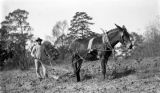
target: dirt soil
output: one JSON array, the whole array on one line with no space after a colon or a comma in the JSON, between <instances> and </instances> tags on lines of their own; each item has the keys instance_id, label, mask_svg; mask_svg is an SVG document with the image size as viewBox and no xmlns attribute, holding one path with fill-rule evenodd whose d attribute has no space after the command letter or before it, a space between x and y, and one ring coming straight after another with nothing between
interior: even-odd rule
<instances>
[{"instance_id":1,"label":"dirt soil","mask_svg":"<svg viewBox=\"0 0 160 93\"><path fill-rule=\"evenodd\" d=\"M33 68L23 71L17 70L1 71L0 74L0 93L160 93L160 58L149 58L145 59L141 59L120 61L116 62L110 61L108 63L107 76L108 76L104 81L102 78L100 62L89 62L83 63L83 65L81 71L81 82L76 82L76 80L72 72L71 66L69 65L58 65L54 66L55 70L52 67L48 66L49 78L43 79L41 82L36 76L35 69ZM55 76L53 75L60 76L57 80L52 77Z\"/></svg>"}]
</instances>

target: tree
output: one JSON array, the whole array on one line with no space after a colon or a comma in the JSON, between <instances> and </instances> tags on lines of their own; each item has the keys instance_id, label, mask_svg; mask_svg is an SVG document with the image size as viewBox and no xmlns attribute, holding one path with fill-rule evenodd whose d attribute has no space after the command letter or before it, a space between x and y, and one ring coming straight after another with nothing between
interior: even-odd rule
<instances>
[{"instance_id":1,"label":"tree","mask_svg":"<svg viewBox=\"0 0 160 93\"><path fill-rule=\"evenodd\" d=\"M64 43L64 39L63 36L65 36L68 30L68 25L66 20L62 21L63 22L59 21L58 21L55 26L54 25L52 32L54 34L52 35L58 39L56 40L61 39L61 43L63 47Z\"/></svg>"},{"instance_id":2,"label":"tree","mask_svg":"<svg viewBox=\"0 0 160 93\"><path fill-rule=\"evenodd\" d=\"M136 33L137 32L132 32L131 34L132 38L132 42L134 46L138 46L142 44L144 40L144 37L143 36Z\"/></svg>"},{"instance_id":3,"label":"tree","mask_svg":"<svg viewBox=\"0 0 160 93\"><path fill-rule=\"evenodd\" d=\"M46 35L45 38L45 40L49 41L50 42L52 43L50 44L54 44L56 39L55 37L48 35Z\"/></svg>"},{"instance_id":4,"label":"tree","mask_svg":"<svg viewBox=\"0 0 160 93\"><path fill-rule=\"evenodd\" d=\"M158 16L155 18L156 19L151 22L150 23L146 28L146 30L144 34L145 36L145 40L149 42L159 42L160 37L159 39L160 33L160 16Z\"/></svg>"},{"instance_id":5,"label":"tree","mask_svg":"<svg viewBox=\"0 0 160 93\"><path fill-rule=\"evenodd\" d=\"M8 31L7 31L5 26L4 26L0 28L0 44L4 50L6 48L8 43L9 43L7 40L9 36L9 35Z\"/></svg>"},{"instance_id":6,"label":"tree","mask_svg":"<svg viewBox=\"0 0 160 93\"><path fill-rule=\"evenodd\" d=\"M2 41L6 41L8 37L8 33L5 26L4 25L1 29L0 27L0 40Z\"/></svg>"},{"instance_id":7,"label":"tree","mask_svg":"<svg viewBox=\"0 0 160 93\"><path fill-rule=\"evenodd\" d=\"M52 43L48 41L44 41L42 44L42 46L44 46L46 48L47 52L48 53L51 60L55 60L58 59L59 53L57 49L56 50L55 46L52 45L54 44L50 44Z\"/></svg>"},{"instance_id":8,"label":"tree","mask_svg":"<svg viewBox=\"0 0 160 93\"><path fill-rule=\"evenodd\" d=\"M143 53L145 57L148 57L153 56L151 57L155 56L159 56L160 54L159 55L160 49L160 42L159 44L160 38L160 16L158 16L146 26L146 31L144 33L145 39L143 52L145 53Z\"/></svg>"},{"instance_id":9,"label":"tree","mask_svg":"<svg viewBox=\"0 0 160 93\"><path fill-rule=\"evenodd\" d=\"M66 40L67 42L66 37L66 36L67 35L63 34L62 35L58 37L56 41L53 43L58 46L62 46L66 45Z\"/></svg>"},{"instance_id":10,"label":"tree","mask_svg":"<svg viewBox=\"0 0 160 93\"><path fill-rule=\"evenodd\" d=\"M76 12L75 17L74 15L72 20L71 21L71 25L70 23L71 27L68 29L72 32L69 33L75 37L82 37L82 38L90 36L90 33L92 33L91 28L90 30L89 25L93 25L94 24L88 21L92 20L92 17L88 16L89 15L85 12Z\"/></svg>"},{"instance_id":11,"label":"tree","mask_svg":"<svg viewBox=\"0 0 160 93\"><path fill-rule=\"evenodd\" d=\"M3 29L4 27L7 32L8 32L9 36L7 39L9 42L9 40L12 41L13 46L14 44L14 49L16 52L16 59L20 60L19 61L19 66L21 63L22 62L26 62L24 61L26 49L26 44L27 40L29 40L33 35L31 33L32 28L31 27L27 21L27 20L29 13L27 11L18 9L16 10L15 10L12 12L7 15L9 16L6 16L4 21L1 24Z\"/></svg>"}]
</instances>

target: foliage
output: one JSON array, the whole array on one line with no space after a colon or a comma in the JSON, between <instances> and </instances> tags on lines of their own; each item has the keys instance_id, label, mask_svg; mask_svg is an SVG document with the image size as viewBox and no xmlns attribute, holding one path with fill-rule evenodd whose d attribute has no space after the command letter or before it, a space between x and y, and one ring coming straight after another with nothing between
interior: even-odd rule
<instances>
[{"instance_id":1,"label":"foliage","mask_svg":"<svg viewBox=\"0 0 160 93\"><path fill-rule=\"evenodd\" d=\"M2 46L1 44L0 46L0 69L1 71L4 67L5 61L6 60L13 57L13 52L11 51L5 50Z\"/></svg>"},{"instance_id":2,"label":"foliage","mask_svg":"<svg viewBox=\"0 0 160 93\"><path fill-rule=\"evenodd\" d=\"M52 31L53 36L58 37L66 33L67 31L66 32L68 25L66 20L62 21L63 22L60 21L59 20L53 28Z\"/></svg>"},{"instance_id":3,"label":"foliage","mask_svg":"<svg viewBox=\"0 0 160 93\"><path fill-rule=\"evenodd\" d=\"M146 30L144 34L145 38L145 41L142 47L143 47L143 51L142 49L143 53L143 56L146 57L160 56L159 52L160 54L160 42L159 44L160 38L160 18L158 17L150 23L146 28Z\"/></svg>"},{"instance_id":4,"label":"foliage","mask_svg":"<svg viewBox=\"0 0 160 93\"><path fill-rule=\"evenodd\" d=\"M64 34L60 36L59 36L55 42L54 44L58 47L58 46L62 46L66 45L66 40L67 42L66 37L66 35Z\"/></svg>"},{"instance_id":5,"label":"foliage","mask_svg":"<svg viewBox=\"0 0 160 93\"><path fill-rule=\"evenodd\" d=\"M138 54L140 54L142 47L141 46L143 45L144 41L144 36L138 34L134 32L131 33L132 39L132 41L133 47L131 51L128 52L131 53L130 56L132 53L132 57L136 57L141 55Z\"/></svg>"},{"instance_id":6,"label":"foliage","mask_svg":"<svg viewBox=\"0 0 160 93\"><path fill-rule=\"evenodd\" d=\"M158 18L157 16L155 20L152 21L154 22L151 22L147 27L146 25L146 30L144 34L145 38L145 41L150 42L157 42L158 44L159 40L158 38L160 38L159 36L160 34L160 16L158 16Z\"/></svg>"},{"instance_id":7,"label":"foliage","mask_svg":"<svg viewBox=\"0 0 160 93\"><path fill-rule=\"evenodd\" d=\"M26 68L25 67L23 63L25 62L26 45L27 40L28 40L33 36L30 31L32 30L31 27L27 21L27 20L29 13L27 11L18 9L10 13L6 16L4 21L0 24L3 26L1 27L5 29L8 36L9 37L5 36L5 39L7 42L10 41L10 43L7 43L8 49L12 48L15 51L14 58L15 61L13 62L18 62L18 66L22 66L22 68ZM3 35L2 37L4 37ZM3 34L3 31L2 32Z\"/></svg>"},{"instance_id":8,"label":"foliage","mask_svg":"<svg viewBox=\"0 0 160 93\"><path fill-rule=\"evenodd\" d=\"M59 58L60 59L64 60L66 58L70 58L68 57L71 56L69 50L68 46L69 47L70 46L64 45L66 46L60 46L57 48L60 53ZM68 56L66 55L70 55Z\"/></svg>"},{"instance_id":9,"label":"foliage","mask_svg":"<svg viewBox=\"0 0 160 93\"><path fill-rule=\"evenodd\" d=\"M138 38L136 38L135 46L136 46L133 52L132 57L135 58L151 57L153 57L160 56L160 42L159 44L160 38L160 18L158 17L154 20L148 25L147 25L143 36L143 38L141 34ZM136 34L135 36L137 36Z\"/></svg>"},{"instance_id":10,"label":"foliage","mask_svg":"<svg viewBox=\"0 0 160 93\"><path fill-rule=\"evenodd\" d=\"M7 31L4 26L1 28L0 29L0 45L2 49L5 49L7 46L7 40L9 36Z\"/></svg>"},{"instance_id":11,"label":"foliage","mask_svg":"<svg viewBox=\"0 0 160 93\"><path fill-rule=\"evenodd\" d=\"M74 14L72 21L71 19L71 25L69 26L72 26L68 29L71 31L70 34L71 35L74 37L83 37L81 38L87 37L93 34L92 33L92 32L90 28L89 29L89 25L93 25L93 23L88 21L92 20L92 17L88 16L89 15L85 12L76 12L75 16Z\"/></svg>"},{"instance_id":12,"label":"foliage","mask_svg":"<svg viewBox=\"0 0 160 93\"><path fill-rule=\"evenodd\" d=\"M50 58L53 60L54 60L58 59L59 55L59 53L57 49L56 50L55 46L52 45L51 42L47 41L44 41L42 45L46 48L47 52L48 53Z\"/></svg>"},{"instance_id":13,"label":"foliage","mask_svg":"<svg viewBox=\"0 0 160 93\"><path fill-rule=\"evenodd\" d=\"M53 28L52 32L54 37L58 38L57 39L56 41L55 41L57 45L59 43L63 46L64 45L65 37L68 30L68 25L66 20L62 21L63 22L60 21L59 20Z\"/></svg>"},{"instance_id":14,"label":"foliage","mask_svg":"<svg viewBox=\"0 0 160 93\"><path fill-rule=\"evenodd\" d=\"M46 35L45 38L45 40L49 41L50 42L52 43L50 44L54 44L56 39L57 38L49 35Z\"/></svg>"},{"instance_id":15,"label":"foliage","mask_svg":"<svg viewBox=\"0 0 160 93\"><path fill-rule=\"evenodd\" d=\"M144 39L144 37L143 36L136 33L137 32L132 32L131 35L132 39L132 43L134 46L138 46L143 43Z\"/></svg>"}]
</instances>

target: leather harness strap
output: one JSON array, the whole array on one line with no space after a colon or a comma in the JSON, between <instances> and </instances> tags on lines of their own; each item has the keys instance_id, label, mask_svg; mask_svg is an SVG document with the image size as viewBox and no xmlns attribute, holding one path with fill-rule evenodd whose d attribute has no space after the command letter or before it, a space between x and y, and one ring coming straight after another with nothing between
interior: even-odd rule
<instances>
[{"instance_id":1,"label":"leather harness strap","mask_svg":"<svg viewBox=\"0 0 160 93\"><path fill-rule=\"evenodd\" d=\"M107 33L106 32L102 38L103 43L108 47L106 48L108 48L112 51L113 55L113 59L115 59L115 50L112 46L111 44Z\"/></svg>"},{"instance_id":2,"label":"leather harness strap","mask_svg":"<svg viewBox=\"0 0 160 93\"><path fill-rule=\"evenodd\" d=\"M108 45L106 46L112 50L113 49L110 42L109 38L107 33L105 34L104 34L102 38L102 42L106 45Z\"/></svg>"}]
</instances>

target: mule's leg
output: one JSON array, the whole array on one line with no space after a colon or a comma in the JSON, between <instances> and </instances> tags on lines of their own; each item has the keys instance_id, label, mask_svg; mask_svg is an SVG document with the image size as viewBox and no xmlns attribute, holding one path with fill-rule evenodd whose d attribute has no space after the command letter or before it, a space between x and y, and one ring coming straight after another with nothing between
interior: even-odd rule
<instances>
[{"instance_id":1,"label":"mule's leg","mask_svg":"<svg viewBox=\"0 0 160 93\"><path fill-rule=\"evenodd\" d=\"M73 56L72 61L72 65L74 72L75 76L76 74L77 82L81 81L80 80L80 70L83 60L79 58L74 58Z\"/></svg>"},{"instance_id":2,"label":"mule's leg","mask_svg":"<svg viewBox=\"0 0 160 93\"><path fill-rule=\"evenodd\" d=\"M80 71L83 60L82 59L78 59L77 66L76 70L77 70L76 74L77 78L77 82L81 81L80 80Z\"/></svg>"},{"instance_id":3,"label":"mule's leg","mask_svg":"<svg viewBox=\"0 0 160 93\"><path fill-rule=\"evenodd\" d=\"M106 66L108 59L109 58L103 57L102 58L101 65L102 69L103 79L105 79L106 71Z\"/></svg>"},{"instance_id":4,"label":"mule's leg","mask_svg":"<svg viewBox=\"0 0 160 93\"><path fill-rule=\"evenodd\" d=\"M105 59L103 57L101 63L102 71L103 79L105 79L106 70Z\"/></svg>"},{"instance_id":5,"label":"mule's leg","mask_svg":"<svg viewBox=\"0 0 160 93\"><path fill-rule=\"evenodd\" d=\"M74 55L72 55L72 66L74 74L75 76L76 69L76 65L74 60L74 58L75 60Z\"/></svg>"},{"instance_id":6,"label":"mule's leg","mask_svg":"<svg viewBox=\"0 0 160 93\"><path fill-rule=\"evenodd\" d=\"M79 82L80 81L80 69L78 69L78 66L76 67L76 71L75 74L76 74L77 82ZM78 64L77 64L78 65Z\"/></svg>"},{"instance_id":7,"label":"mule's leg","mask_svg":"<svg viewBox=\"0 0 160 93\"><path fill-rule=\"evenodd\" d=\"M76 59L74 54L72 57L72 66L74 73L74 74L77 78L77 74L76 73L77 71L76 67L77 69L77 64Z\"/></svg>"}]
</instances>

